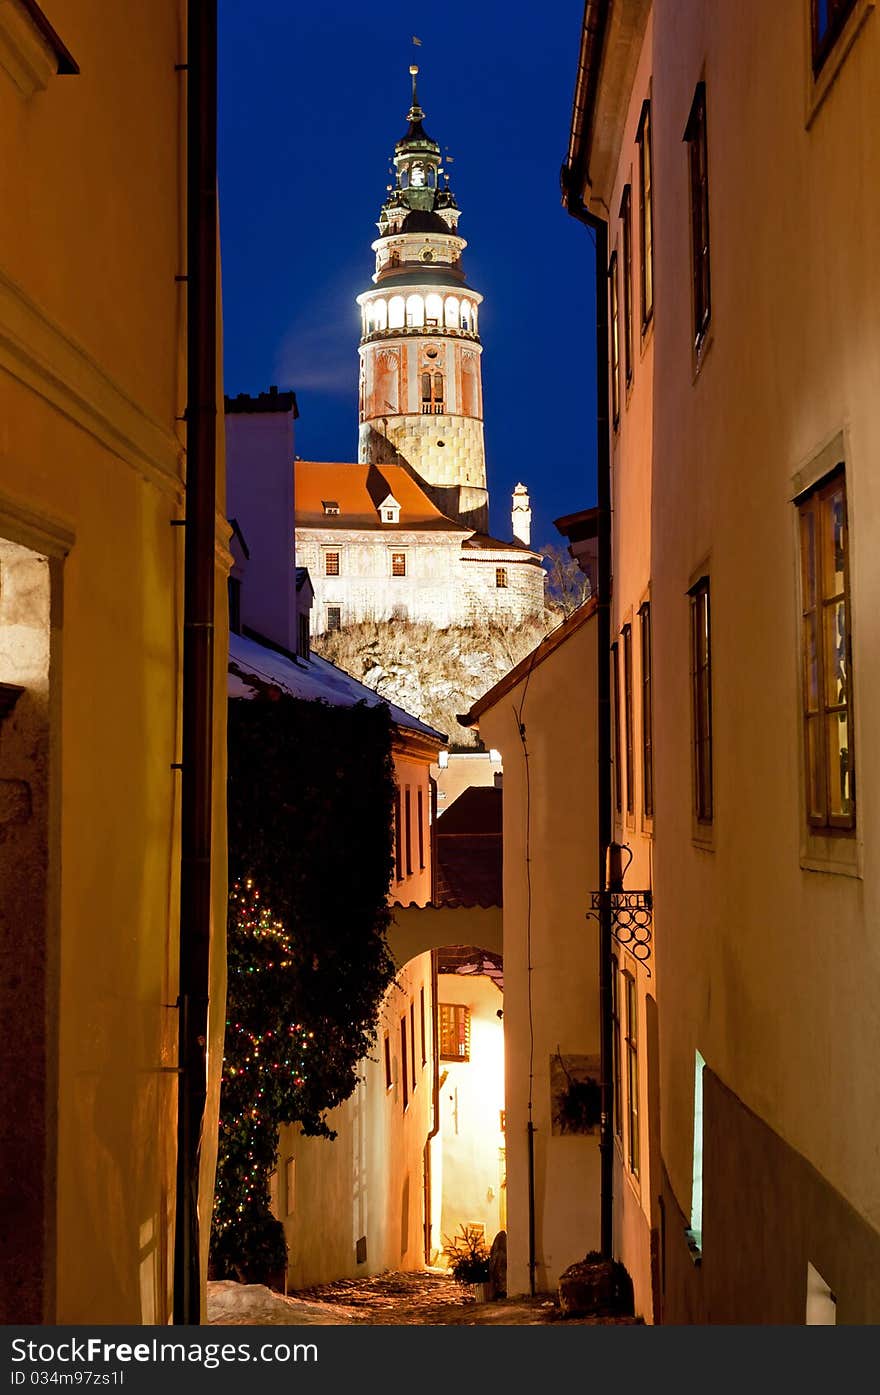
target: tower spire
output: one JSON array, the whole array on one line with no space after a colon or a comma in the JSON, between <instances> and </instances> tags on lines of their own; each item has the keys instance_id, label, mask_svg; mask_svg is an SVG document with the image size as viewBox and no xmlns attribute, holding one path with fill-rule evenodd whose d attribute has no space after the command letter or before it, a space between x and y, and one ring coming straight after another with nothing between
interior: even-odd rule
<instances>
[{"instance_id":1,"label":"tower spire","mask_svg":"<svg viewBox=\"0 0 880 1395\"><path fill-rule=\"evenodd\" d=\"M417 77L419 73L419 67L415 64L410 64L409 71L412 81L412 103L407 118L410 122L420 121L425 115L424 111L419 107L417 92Z\"/></svg>"}]
</instances>

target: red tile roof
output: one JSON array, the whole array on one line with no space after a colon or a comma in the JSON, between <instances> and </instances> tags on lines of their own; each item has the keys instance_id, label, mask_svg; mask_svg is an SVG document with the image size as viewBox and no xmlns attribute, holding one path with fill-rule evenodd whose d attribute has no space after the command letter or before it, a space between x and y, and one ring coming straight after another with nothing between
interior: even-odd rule
<instances>
[{"instance_id":1,"label":"red tile roof","mask_svg":"<svg viewBox=\"0 0 880 1395\"><path fill-rule=\"evenodd\" d=\"M350 529L377 528L390 532L412 531L454 532L467 537L472 530L442 514L404 467L399 465L375 465L363 463L319 462L296 460L294 470L297 528ZM390 493L400 506L399 522L395 524L381 523L379 513L380 506ZM324 500L338 505L339 513L324 514Z\"/></svg>"}]
</instances>

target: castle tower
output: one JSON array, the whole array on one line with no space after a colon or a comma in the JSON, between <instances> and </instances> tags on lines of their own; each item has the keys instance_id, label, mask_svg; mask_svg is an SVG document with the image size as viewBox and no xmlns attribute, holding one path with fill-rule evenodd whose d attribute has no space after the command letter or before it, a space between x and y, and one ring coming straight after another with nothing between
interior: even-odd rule
<instances>
[{"instance_id":1,"label":"castle tower","mask_svg":"<svg viewBox=\"0 0 880 1395\"><path fill-rule=\"evenodd\" d=\"M371 245L376 257L374 287L357 297L362 315L359 392L359 462L402 465L410 470L442 512L481 533L488 532L488 495L486 484L478 312L483 297L467 286L461 260L466 243L457 233L459 214L437 143L426 134L416 88L417 67L413 66L409 127L394 150L394 183L389 185L378 223L380 237Z\"/></svg>"}]
</instances>

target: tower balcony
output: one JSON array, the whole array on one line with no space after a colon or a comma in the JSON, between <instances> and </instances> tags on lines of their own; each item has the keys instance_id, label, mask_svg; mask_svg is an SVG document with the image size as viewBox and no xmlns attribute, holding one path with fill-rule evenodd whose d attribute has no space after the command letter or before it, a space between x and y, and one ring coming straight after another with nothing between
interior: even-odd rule
<instances>
[{"instance_id":1,"label":"tower balcony","mask_svg":"<svg viewBox=\"0 0 880 1395\"><path fill-rule=\"evenodd\" d=\"M365 345L373 342L404 337L447 337L482 344L478 333L448 326L430 325L414 325L392 328L377 329L361 337L360 344Z\"/></svg>"}]
</instances>

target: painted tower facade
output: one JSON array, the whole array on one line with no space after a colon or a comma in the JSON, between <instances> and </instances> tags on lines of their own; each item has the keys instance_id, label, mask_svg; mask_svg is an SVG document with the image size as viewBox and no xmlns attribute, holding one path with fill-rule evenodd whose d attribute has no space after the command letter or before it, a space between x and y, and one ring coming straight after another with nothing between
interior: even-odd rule
<instances>
[{"instance_id":1,"label":"painted tower facade","mask_svg":"<svg viewBox=\"0 0 880 1395\"><path fill-rule=\"evenodd\" d=\"M479 326L481 295L467 285L461 259L467 242L458 234L459 211L442 163L439 145L426 133L416 91L417 68L412 66L412 101L407 132L394 148L394 177L378 219L379 236L371 246L377 259L372 288L358 297L362 318L359 391L359 462L407 467L443 514L482 534L488 531L488 499L484 445Z\"/></svg>"}]
</instances>

